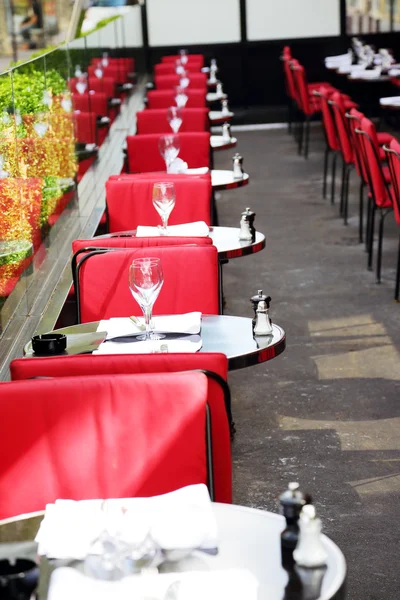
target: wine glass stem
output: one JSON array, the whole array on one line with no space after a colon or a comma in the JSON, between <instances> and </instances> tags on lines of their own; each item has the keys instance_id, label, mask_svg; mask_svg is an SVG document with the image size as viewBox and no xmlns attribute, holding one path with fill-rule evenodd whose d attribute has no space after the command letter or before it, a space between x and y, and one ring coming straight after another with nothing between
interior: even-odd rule
<instances>
[{"instance_id":1,"label":"wine glass stem","mask_svg":"<svg viewBox=\"0 0 400 600\"><path fill-rule=\"evenodd\" d=\"M150 339L151 327L152 310L152 306L145 307L144 314L146 330L145 336L146 334L146 339Z\"/></svg>"},{"instance_id":2,"label":"wine glass stem","mask_svg":"<svg viewBox=\"0 0 400 600\"><path fill-rule=\"evenodd\" d=\"M163 233L166 234L167 234L168 218L168 216L162 216L162 225Z\"/></svg>"}]
</instances>

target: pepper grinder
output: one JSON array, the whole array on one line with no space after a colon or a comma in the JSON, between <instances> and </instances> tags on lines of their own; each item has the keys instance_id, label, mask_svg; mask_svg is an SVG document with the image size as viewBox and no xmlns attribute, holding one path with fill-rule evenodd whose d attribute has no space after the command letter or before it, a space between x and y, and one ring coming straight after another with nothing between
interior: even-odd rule
<instances>
[{"instance_id":1,"label":"pepper grinder","mask_svg":"<svg viewBox=\"0 0 400 600\"><path fill-rule=\"evenodd\" d=\"M229 106L228 105L228 101L227 99L223 99L221 103L222 105L222 115L226 115L230 114Z\"/></svg>"},{"instance_id":2,"label":"pepper grinder","mask_svg":"<svg viewBox=\"0 0 400 600\"><path fill-rule=\"evenodd\" d=\"M233 164L233 173L234 179L242 179L243 177L243 157L238 153L237 153L233 156L232 160Z\"/></svg>"},{"instance_id":3,"label":"pepper grinder","mask_svg":"<svg viewBox=\"0 0 400 600\"><path fill-rule=\"evenodd\" d=\"M317 517L315 507L311 504L303 506L300 514L299 523L300 533L296 548L293 552L293 558L299 566L309 568L315 568L320 567L326 564L327 554L322 543L321 536L321 520Z\"/></svg>"},{"instance_id":4,"label":"pepper grinder","mask_svg":"<svg viewBox=\"0 0 400 600\"><path fill-rule=\"evenodd\" d=\"M297 545L299 534L299 529L298 522L302 508L306 502L305 497L299 489L299 484L295 482L290 482L288 488L279 498L280 506L280 511L286 519L286 526L281 535L281 541L282 561L284 565L293 560L293 552Z\"/></svg>"},{"instance_id":5,"label":"pepper grinder","mask_svg":"<svg viewBox=\"0 0 400 600\"><path fill-rule=\"evenodd\" d=\"M222 126L222 137L224 142L231 142L231 127L229 123L224 123Z\"/></svg>"},{"instance_id":6,"label":"pepper grinder","mask_svg":"<svg viewBox=\"0 0 400 600\"><path fill-rule=\"evenodd\" d=\"M255 241L255 237L256 231L254 226L255 214L248 206L245 211L241 213L240 228L239 240L250 240L253 242Z\"/></svg>"},{"instance_id":7,"label":"pepper grinder","mask_svg":"<svg viewBox=\"0 0 400 600\"><path fill-rule=\"evenodd\" d=\"M257 308L256 313L256 322L254 328L254 336L262 336L271 335L273 332L272 326L269 318L267 305L265 301L260 301Z\"/></svg>"},{"instance_id":8,"label":"pepper grinder","mask_svg":"<svg viewBox=\"0 0 400 600\"><path fill-rule=\"evenodd\" d=\"M271 299L272 298L263 294L263 290L258 290L257 295L254 296L250 298L252 305L254 313L254 316L252 320L252 326L254 331L254 329L257 318L257 309L260 301L264 301L267 305L268 310L270 305Z\"/></svg>"}]
</instances>

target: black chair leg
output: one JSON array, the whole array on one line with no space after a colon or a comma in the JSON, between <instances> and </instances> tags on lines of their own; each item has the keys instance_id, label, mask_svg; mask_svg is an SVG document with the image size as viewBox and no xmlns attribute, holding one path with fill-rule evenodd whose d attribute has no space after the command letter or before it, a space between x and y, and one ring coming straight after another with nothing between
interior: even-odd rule
<instances>
[{"instance_id":1,"label":"black chair leg","mask_svg":"<svg viewBox=\"0 0 400 600\"><path fill-rule=\"evenodd\" d=\"M396 301L399 301L400 289L400 235L399 237L399 246L398 251L397 270L396 279L395 292L395 296L394 296Z\"/></svg>"},{"instance_id":2,"label":"black chair leg","mask_svg":"<svg viewBox=\"0 0 400 600\"><path fill-rule=\"evenodd\" d=\"M372 270L373 256L374 231L375 223L375 214L376 210L374 202L372 205L370 219L370 229L368 237L369 237L368 244L368 262L367 264L368 270Z\"/></svg>"},{"instance_id":3,"label":"black chair leg","mask_svg":"<svg viewBox=\"0 0 400 600\"><path fill-rule=\"evenodd\" d=\"M365 185L363 180L361 179L359 194L359 243L363 243L363 229L364 209L364 189Z\"/></svg>"},{"instance_id":4,"label":"black chair leg","mask_svg":"<svg viewBox=\"0 0 400 600\"><path fill-rule=\"evenodd\" d=\"M288 133L291 134L292 132L293 112L293 103L291 99L289 97L288 104L288 118L287 116Z\"/></svg>"},{"instance_id":5,"label":"black chair leg","mask_svg":"<svg viewBox=\"0 0 400 600\"><path fill-rule=\"evenodd\" d=\"M329 163L330 149L328 145L325 150L324 156L323 177L323 190L322 192L324 200L326 198L327 186L328 165Z\"/></svg>"},{"instance_id":6,"label":"black chair leg","mask_svg":"<svg viewBox=\"0 0 400 600\"><path fill-rule=\"evenodd\" d=\"M310 128L310 117L306 117L305 124L305 150L304 155L307 160L308 158L309 152L309 148Z\"/></svg>"},{"instance_id":7,"label":"black chair leg","mask_svg":"<svg viewBox=\"0 0 400 600\"><path fill-rule=\"evenodd\" d=\"M378 237L377 263L376 270L376 283L379 284L381 283L381 274L382 252L383 235L384 221L384 215L382 211L380 211L380 217Z\"/></svg>"},{"instance_id":8,"label":"black chair leg","mask_svg":"<svg viewBox=\"0 0 400 600\"><path fill-rule=\"evenodd\" d=\"M298 149L298 154L301 155L302 153L303 146L304 128L304 120L300 120L299 123L299 130Z\"/></svg>"},{"instance_id":9,"label":"black chair leg","mask_svg":"<svg viewBox=\"0 0 400 600\"><path fill-rule=\"evenodd\" d=\"M367 213L366 235L365 238L365 251L368 252L369 244L370 229L371 221L372 203L373 201L370 195L371 194L368 194Z\"/></svg>"},{"instance_id":10,"label":"black chair leg","mask_svg":"<svg viewBox=\"0 0 400 600\"><path fill-rule=\"evenodd\" d=\"M341 186L340 207L340 216L343 217L344 211L344 196L345 190L346 170L346 164L343 159L342 162L342 169Z\"/></svg>"},{"instance_id":11,"label":"black chair leg","mask_svg":"<svg viewBox=\"0 0 400 600\"><path fill-rule=\"evenodd\" d=\"M335 200L335 196L336 178L336 171L337 153L335 152L333 157L332 166L332 171L331 192L331 204L334 204Z\"/></svg>"}]
</instances>

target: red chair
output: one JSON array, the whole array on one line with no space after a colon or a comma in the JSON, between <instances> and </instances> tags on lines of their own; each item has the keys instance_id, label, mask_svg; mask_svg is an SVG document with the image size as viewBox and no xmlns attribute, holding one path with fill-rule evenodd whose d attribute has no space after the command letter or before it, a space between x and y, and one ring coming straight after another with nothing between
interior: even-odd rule
<instances>
[{"instance_id":1,"label":"red chair","mask_svg":"<svg viewBox=\"0 0 400 600\"><path fill-rule=\"evenodd\" d=\"M128 78L127 74L128 70L126 66L122 65L114 64L110 64L106 67L100 65L103 72L103 77L110 78L114 80L116 84L123 84L127 82ZM96 70L98 69L98 65L90 65L88 68L88 73L89 77L96 77Z\"/></svg>"},{"instance_id":2,"label":"red chair","mask_svg":"<svg viewBox=\"0 0 400 600\"><path fill-rule=\"evenodd\" d=\"M154 73L156 76L161 75L176 75L176 63L172 62L168 62L154 65ZM194 62L189 62L184 66L185 70L189 73L199 73L202 67L201 67L200 63Z\"/></svg>"},{"instance_id":3,"label":"red chair","mask_svg":"<svg viewBox=\"0 0 400 600\"><path fill-rule=\"evenodd\" d=\"M75 127L75 137L77 142L84 143L94 143L99 146L103 143L108 133L108 127L101 127L96 115L94 113L74 111L73 116Z\"/></svg>"},{"instance_id":4,"label":"red chair","mask_svg":"<svg viewBox=\"0 0 400 600\"><path fill-rule=\"evenodd\" d=\"M154 183L160 181L160 175L150 176L146 179L133 175L110 178L106 184L106 201L109 229L109 233L136 229L138 225L156 226L160 224L160 218L154 208L152 201L152 191ZM162 175L163 180L174 182L176 194L176 203L169 219L169 225L199 221L205 221L209 226L211 222L211 175L200 176L182 175Z\"/></svg>"},{"instance_id":5,"label":"red chair","mask_svg":"<svg viewBox=\"0 0 400 600\"><path fill-rule=\"evenodd\" d=\"M90 93L86 92L87 93L81 94L72 93L72 97L74 110L79 110L82 112L89 112L93 113L98 116L108 116L109 112L108 105L108 100L106 94L97 92Z\"/></svg>"},{"instance_id":6,"label":"red chair","mask_svg":"<svg viewBox=\"0 0 400 600\"><path fill-rule=\"evenodd\" d=\"M232 419L229 387L226 385L228 364L226 355L215 353L198 353L194 354L162 354L140 355L111 355L107 356L83 355L59 357L31 358L15 359L10 365L12 380L19 380L40 377L61 377L122 374L178 372L182 371L203 370L207 372L208 378L208 391L207 400L210 408L212 424L213 465L215 497L216 502L232 503L232 473L231 462L230 427L233 436L235 429Z\"/></svg>"},{"instance_id":7,"label":"red chair","mask_svg":"<svg viewBox=\"0 0 400 600\"><path fill-rule=\"evenodd\" d=\"M372 198L369 204L367 227L368 259L368 268L372 270L375 214L377 209L380 214L380 219L378 239L377 270L377 283L380 283L381 277L382 247L385 217L393 208L392 194L389 183L383 171L379 145L374 124L368 119L364 117L361 122L361 126L354 131L361 137L362 158L368 181L369 190Z\"/></svg>"},{"instance_id":8,"label":"red chair","mask_svg":"<svg viewBox=\"0 0 400 600\"><path fill-rule=\"evenodd\" d=\"M106 94L108 99L116 98L118 95L116 88L115 79L111 78L104 77L100 79L96 77L88 77L88 89L97 92Z\"/></svg>"},{"instance_id":9,"label":"red chair","mask_svg":"<svg viewBox=\"0 0 400 600\"><path fill-rule=\"evenodd\" d=\"M313 94L319 98L320 102L326 145L324 157L323 186L323 198L326 198L327 186L327 178L330 155L333 155L332 164L331 195L331 203L334 204L335 192L335 185L336 165L337 157L340 153L340 147L334 119L328 102L331 94L329 89L328 89L323 86L318 90L314 90Z\"/></svg>"},{"instance_id":10,"label":"red chair","mask_svg":"<svg viewBox=\"0 0 400 600\"><path fill-rule=\"evenodd\" d=\"M4 444L0 460L0 518L8 518L19 514L43 510L47 504L59 498L78 500L159 495L195 483L209 484L210 493L213 497L212 450L210 440L207 403L208 383L205 374L190 372L136 375L98 375L91 377L67 377L5 383L0 389L0 405L3 416L0 420L0 434Z\"/></svg>"},{"instance_id":11,"label":"red chair","mask_svg":"<svg viewBox=\"0 0 400 600\"><path fill-rule=\"evenodd\" d=\"M78 322L89 322L141 313L139 306L133 299L128 286L129 267L134 259L145 257L157 257L161 259L164 276L164 283L154 306L154 314L179 314L192 311L199 311L205 314L216 314L220 313L219 290L219 276L218 253L215 246L169 246L120 250L108 249L96 250L87 254L77 263L76 290L78 313Z\"/></svg>"},{"instance_id":12,"label":"red chair","mask_svg":"<svg viewBox=\"0 0 400 600\"><path fill-rule=\"evenodd\" d=\"M204 55L200 54L191 54L187 55L187 64L189 65L195 63L199 63L200 67L204 67ZM166 55L168 56L163 56L161 59L162 63L165 63L172 62L175 64L177 60L181 58L181 56L179 55Z\"/></svg>"},{"instance_id":13,"label":"red chair","mask_svg":"<svg viewBox=\"0 0 400 600\"><path fill-rule=\"evenodd\" d=\"M394 214L397 224L400 228L400 145L398 141L393 138L390 143L389 147L385 145L384 149L387 154L392 186L391 190L392 194ZM400 288L400 236L399 238L399 244L397 264L395 290L395 300L399 302Z\"/></svg>"},{"instance_id":14,"label":"red chair","mask_svg":"<svg viewBox=\"0 0 400 600\"><path fill-rule=\"evenodd\" d=\"M158 147L160 134L149 134L143 135L127 136L127 154L128 168L130 173L141 173L155 171L166 171L166 166ZM190 132L179 134L180 144L179 158L186 162L189 168L197 168L210 166L210 133L206 132Z\"/></svg>"},{"instance_id":15,"label":"red chair","mask_svg":"<svg viewBox=\"0 0 400 600\"><path fill-rule=\"evenodd\" d=\"M175 90L150 90L147 95L147 108L152 109L163 109L176 105L175 98L176 95ZM202 89L186 89L186 93L188 100L185 108L206 108L206 92Z\"/></svg>"},{"instance_id":16,"label":"red chair","mask_svg":"<svg viewBox=\"0 0 400 600\"><path fill-rule=\"evenodd\" d=\"M176 75L156 75L154 78L155 85L158 90L167 89L172 89L179 86L181 77L175 74ZM199 89L203 90L206 95L207 87L207 75L204 73L190 73L188 77L189 81L188 89Z\"/></svg>"},{"instance_id":17,"label":"red chair","mask_svg":"<svg viewBox=\"0 0 400 600\"><path fill-rule=\"evenodd\" d=\"M136 113L137 123L137 134L164 133L171 133L171 128L167 118L168 109L147 109ZM181 110L182 118L182 123L178 133L209 131L210 126L207 108L186 108Z\"/></svg>"}]
</instances>

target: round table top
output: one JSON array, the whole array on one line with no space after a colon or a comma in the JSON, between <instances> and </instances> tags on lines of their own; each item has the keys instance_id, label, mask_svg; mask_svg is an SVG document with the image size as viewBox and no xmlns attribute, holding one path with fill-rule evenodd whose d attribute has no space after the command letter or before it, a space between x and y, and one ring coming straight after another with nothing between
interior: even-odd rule
<instances>
[{"instance_id":1,"label":"round table top","mask_svg":"<svg viewBox=\"0 0 400 600\"><path fill-rule=\"evenodd\" d=\"M329 600L343 598L342 594L346 577L346 562L340 549L327 537L323 535L322 539L327 555L327 567L325 573L320 569L308 569L288 572L281 566L280 549L280 534L286 524L282 516L261 510L235 505L213 503L213 509L217 523L219 543L219 553L214 556L196 552L191 556L176 563L170 563L160 568L160 572L178 572L235 568L248 569L258 580L260 586L258 600L281 600L285 597L295 600ZM0 558L36 558L37 546L34 540L44 512L22 515L14 518L0 521Z\"/></svg>"},{"instance_id":2,"label":"round table top","mask_svg":"<svg viewBox=\"0 0 400 600\"><path fill-rule=\"evenodd\" d=\"M210 92L206 94L206 101L209 102L215 102L227 99L227 94L225 93L220 94L216 92Z\"/></svg>"},{"instance_id":3,"label":"round table top","mask_svg":"<svg viewBox=\"0 0 400 600\"><path fill-rule=\"evenodd\" d=\"M209 114L209 118L212 125L220 124L226 122L230 121L233 117L234 113L230 111L226 113L222 112L222 110L218 111L210 110L208 114Z\"/></svg>"},{"instance_id":4,"label":"round table top","mask_svg":"<svg viewBox=\"0 0 400 600\"><path fill-rule=\"evenodd\" d=\"M226 227L210 227L209 237L211 238L218 251L219 260L227 260L244 256L256 253L265 248L266 242L264 234L260 232L256 231L255 241L239 240L240 228ZM136 237L136 230L116 232L100 236L96 236L95 240L107 238L124 237Z\"/></svg>"},{"instance_id":5,"label":"round table top","mask_svg":"<svg viewBox=\"0 0 400 600\"><path fill-rule=\"evenodd\" d=\"M235 370L251 366L271 360L283 352L286 346L286 336L284 331L280 326L273 324L273 331L271 335L253 337L252 324L252 318L222 315L203 315L201 327L202 348L199 352L219 352L225 354L228 359L229 370ZM67 349L63 355L75 355L83 353L89 353L95 350L104 338L96 333L100 321L70 326L55 331L67 335ZM33 357L32 345L29 341L24 348L25 356Z\"/></svg>"},{"instance_id":6,"label":"round table top","mask_svg":"<svg viewBox=\"0 0 400 600\"><path fill-rule=\"evenodd\" d=\"M233 171L229 170L212 170L211 173L212 182L212 186L213 190L223 190L232 189L244 186L249 183L249 176L247 173L243 173L243 177L239 179L234 177Z\"/></svg>"},{"instance_id":7,"label":"round table top","mask_svg":"<svg viewBox=\"0 0 400 600\"><path fill-rule=\"evenodd\" d=\"M232 148L236 146L237 144L237 138L233 137L230 138L230 140L226 140L222 135L211 135L210 138L210 144L212 149L215 150L222 150Z\"/></svg>"}]
</instances>

